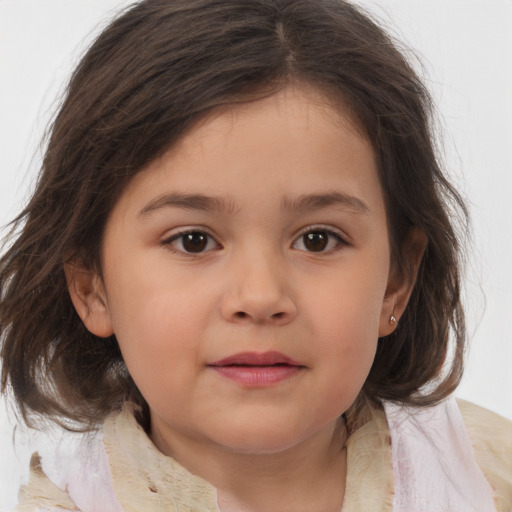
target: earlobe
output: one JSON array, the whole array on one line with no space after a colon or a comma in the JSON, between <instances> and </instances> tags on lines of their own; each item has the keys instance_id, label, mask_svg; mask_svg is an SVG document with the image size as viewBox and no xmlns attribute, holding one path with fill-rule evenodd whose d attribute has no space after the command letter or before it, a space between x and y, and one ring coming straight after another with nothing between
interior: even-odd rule
<instances>
[{"instance_id":1,"label":"earlobe","mask_svg":"<svg viewBox=\"0 0 512 512\"><path fill-rule=\"evenodd\" d=\"M91 269L87 269L80 265L71 262L64 265L64 269L71 299L76 310L79 316L88 330L93 334L100 337L109 337L114 333L104 287L102 280L96 271Z\"/></svg>"},{"instance_id":2,"label":"earlobe","mask_svg":"<svg viewBox=\"0 0 512 512\"><path fill-rule=\"evenodd\" d=\"M415 227L410 232L403 245L402 250L405 266L402 270L396 270L390 273L390 275L381 313L379 328L379 337L384 337L389 335L396 329L408 303L415 285L420 265L427 246L428 240L426 235L422 229Z\"/></svg>"}]
</instances>

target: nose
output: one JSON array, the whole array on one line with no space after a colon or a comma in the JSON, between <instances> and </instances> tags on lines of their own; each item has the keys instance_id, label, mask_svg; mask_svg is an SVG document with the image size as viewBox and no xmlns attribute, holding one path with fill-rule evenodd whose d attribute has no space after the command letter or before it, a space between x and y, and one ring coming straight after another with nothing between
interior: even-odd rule
<instances>
[{"instance_id":1,"label":"nose","mask_svg":"<svg viewBox=\"0 0 512 512\"><path fill-rule=\"evenodd\" d=\"M223 317L230 322L244 324L254 324L285 325L293 321L297 314L297 307L286 278L286 273L275 257L271 258L261 253L250 258L243 258L242 262L232 265L231 274L228 279L229 284L222 301L221 310Z\"/></svg>"}]
</instances>

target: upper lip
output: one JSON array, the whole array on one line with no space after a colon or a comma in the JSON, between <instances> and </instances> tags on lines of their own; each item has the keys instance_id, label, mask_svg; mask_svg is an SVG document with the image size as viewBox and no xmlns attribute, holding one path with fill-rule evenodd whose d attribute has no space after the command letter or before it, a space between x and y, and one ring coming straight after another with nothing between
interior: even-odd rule
<instances>
[{"instance_id":1,"label":"upper lip","mask_svg":"<svg viewBox=\"0 0 512 512\"><path fill-rule=\"evenodd\" d=\"M303 366L289 357L277 351L269 351L264 353L252 352L246 352L235 354L211 363L210 366L227 366L231 365L234 366L238 365L255 366L271 366L280 364L294 366Z\"/></svg>"}]
</instances>

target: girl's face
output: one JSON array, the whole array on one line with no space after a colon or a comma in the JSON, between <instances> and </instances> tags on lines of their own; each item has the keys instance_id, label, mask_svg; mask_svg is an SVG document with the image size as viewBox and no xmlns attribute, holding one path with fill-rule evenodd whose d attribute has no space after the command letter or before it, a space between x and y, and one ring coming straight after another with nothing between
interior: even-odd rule
<instances>
[{"instance_id":1,"label":"girl's face","mask_svg":"<svg viewBox=\"0 0 512 512\"><path fill-rule=\"evenodd\" d=\"M72 299L89 329L102 337L115 333L129 371L150 407L153 440L166 453L188 444L201 450L208 446L239 453L279 453L332 431L339 416L354 402L371 368L379 337L391 333L390 315L399 316L407 301L408 287L390 274L390 251L385 206L372 147L353 127L349 119L336 111L315 91L289 88L271 97L224 111L202 122L169 151L131 180L110 215L104 236L102 260L103 280L96 276L70 278Z\"/></svg>"}]
</instances>

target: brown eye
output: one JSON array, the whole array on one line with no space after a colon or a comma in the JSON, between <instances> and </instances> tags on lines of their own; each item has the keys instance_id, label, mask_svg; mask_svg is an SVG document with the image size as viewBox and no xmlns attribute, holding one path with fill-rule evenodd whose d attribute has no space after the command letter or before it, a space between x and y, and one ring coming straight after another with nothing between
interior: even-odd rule
<instances>
[{"instance_id":1,"label":"brown eye","mask_svg":"<svg viewBox=\"0 0 512 512\"><path fill-rule=\"evenodd\" d=\"M319 231L315 231L303 235L303 242L305 247L308 251L315 252L320 252L325 250L328 244L329 239L329 235L327 233Z\"/></svg>"},{"instance_id":2,"label":"brown eye","mask_svg":"<svg viewBox=\"0 0 512 512\"><path fill-rule=\"evenodd\" d=\"M162 245L169 245L180 252L191 254L199 254L214 249L219 246L212 237L206 233L201 231L190 231L188 232L183 232L175 234L169 239L164 241Z\"/></svg>"},{"instance_id":3,"label":"brown eye","mask_svg":"<svg viewBox=\"0 0 512 512\"><path fill-rule=\"evenodd\" d=\"M329 252L341 247L347 245L346 241L336 232L325 229L311 229L303 233L294 243L292 247L302 251L318 253Z\"/></svg>"},{"instance_id":4,"label":"brown eye","mask_svg":"<svg viewBox=\"0 0 512 512\"><path fill-rule=\"evenodd\" d=\"M207 246L208 242L208 237L206 234L199 232L193 232L182 235L182 244L185 251L188 252L196 253L204 251Z\"/></svg>"}]
</instances>

